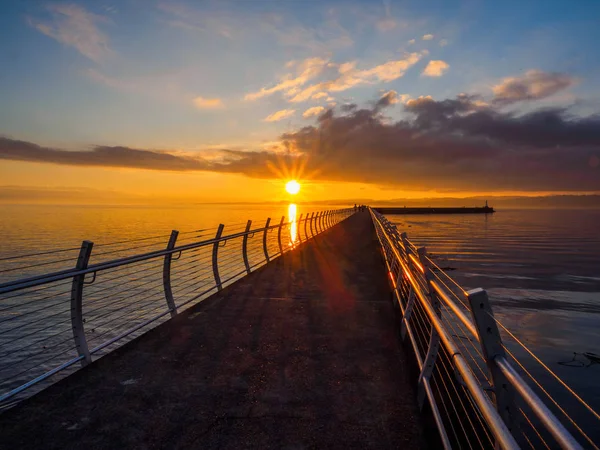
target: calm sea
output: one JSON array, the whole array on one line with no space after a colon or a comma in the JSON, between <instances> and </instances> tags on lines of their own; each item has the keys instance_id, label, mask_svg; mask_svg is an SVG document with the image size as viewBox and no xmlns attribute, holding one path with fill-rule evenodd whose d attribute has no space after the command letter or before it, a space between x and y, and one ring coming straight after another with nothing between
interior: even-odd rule
<instances>
[{"instance_id":1,"label":"calm sea","mask_svg":"<svg viewBox=\"0 0 600 450\"><path fill-rule=\"evenodd\" d=\"M389 216L390 220L416 244L426 246L441 267L466 288L482 287L488 291L496 315L511 330L555 372L596 409L600 411L600 364L593 364L580 353L589 352L600 354L600 210L502 210L493 215L433 216ZM99 244L135 239L148 236L164 236L163 248L172 229L184 231L215 227L220 223L242 227L249 218L262 227L267 216L277 221L288 214L288 205L205 205L166 208L119 206L11 206L0 206L0 257L59 248L77 248L85 238ZM528 368L544 385L548 385L560 404L572 404L572 399L524 352L514 346L514 351L525 361ZM296 214L334 208L334 206L299 206ZM590 424L588 415L582 413L580 420ZM73 267L69 259L66 267Z\"/></svg>"},{"instance_id":2,"label":"calm sea","mask_svg":"<svg viewBox=\"0 0 600 450\"><path fill-rule=\"evenodd\" d=\"M496 317L596 410L600 412L600 365L580 354L588 351L600 355L600 210L501 210L492 215L432 216L387 216L399 229L405 231L410 239L427 250L447 273L466 289L479 287L487 289ZM560 385L520 347L509 341L508 344L537 379L549 389L560 405L568 405L568 410L576 421L586 424L596 442L600 441L597 423L588 412L579 407Z\"/></svg>"}]
</instances>

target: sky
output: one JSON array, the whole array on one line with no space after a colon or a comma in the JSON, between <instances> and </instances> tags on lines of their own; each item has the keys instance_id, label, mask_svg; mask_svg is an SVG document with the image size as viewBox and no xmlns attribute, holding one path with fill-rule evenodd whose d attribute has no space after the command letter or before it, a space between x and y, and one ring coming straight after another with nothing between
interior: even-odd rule
<instances>
[{"instance_id":1,"label":"sky","mask_svg":"<svg viewBox=\"0 0 600 450\"><path fill-rule=\"evenodd\" d=\"M6 0L0 3L0 202L84 198L113 202L118 200L193 201L286 201L285 182L295 178L302 184L299 201L407 198L482 195L535 195L600 192L600 8L598 1L500 1L242 1L140 0L59 2Z\"/></svg>"}]
</instances>

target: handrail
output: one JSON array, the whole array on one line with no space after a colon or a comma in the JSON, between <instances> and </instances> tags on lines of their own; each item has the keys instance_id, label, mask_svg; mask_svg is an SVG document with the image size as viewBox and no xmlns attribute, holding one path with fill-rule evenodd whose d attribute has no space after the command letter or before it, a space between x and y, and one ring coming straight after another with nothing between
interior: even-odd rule
<instances>
[{"instance_id":1,"label":"handrail","mask_svg":"<svg viewBox=\"0 0 600 450\"><path fill-rule=\"evenodd\" d=\"M90 265L85 269L68 269L51 273L8 282L0 284L0 295L18 290L37 286L95 272L144 261L155 258L159 258L176 253L195 249L234 239L248 235L290 225L294 222L285 222L285 223L258 228L252 230L240 232L218 238L214 238L195 243L187 244L172 248L154 251Z\"/></svg>"},{"instance_id":2,"label":"handrail","mask_svg":"<svg viewBox=\"0 0 600 450\"><path fill-rule=\"evenodd\" d=\"M511 404L514 395L527 405L543 426L563 449L581 449L580 444L521 377L505 356L500 336L491 329L496 328L491 310L486 306L487 294L480 289L467 292L444 273L445 277L466 296L466 300L482 308L481 313L463 301L437 276L425 283L428 270L414 254L414 246L403 234L401 239L396 230L382 214L370 209L371 215L402 314L402 328L407 331L420 371L423 365L422 343L428 341L423 326L429 324L439 335L455 372L461 375L459 382L466 389L475 410L470 413L481 416L501 448L519 448L517 441L523 431L512 420L518 408ZM456 417L447 417L441 423L435 415L441 406L448 412L444 399L446 394L438 387L438 396L428 396L444 448L447 448L448 424L451 428ZM467 356L471 357L471 346L485 360L495 376L486 378L496 381L503 376L502 386L485 386L477 378L474 371L475 367L481 371L475 360L470 361ZM447 307L441 317L434 311L431 300L433 294ZM413 318L415 312L406 310L413 296L416 300L420 314L417 320ZM456 327L465 330L471 336L455 341L454 335ZM480 314L491 315L493 327L480 329L487 317ZM475 319L476 323L468 317L461 305L454 301L453 297L459 300L463 307L467 307ZM506 415L507 411L500 409L501 401L505 408L507 404L513 412ZM397 267L398 283L394 282L393 267ZM492 398L485 392L490 389L496 393ZM445 383L456 383L458 380L441 380ZM424 248L419 250L419 254L427 255ZM426 255L424 261L429 265L431 260ZM446 401L455 402L451 397L446 397ZM540 438L539 430L533 429ZM583 436L589 441L589 437L582 432ZM422 336L418 344L419 332ZM443 373L438 369L439 377ZM534 426L528 419L528 425ZM427 291L427 284L432 291ZM504 422L511 418L511 423ZM452 427L452 432L458 435ZM497 350L496 354L489 353Z\"/></svg>"},{"instance_id":3,"label":"handrail","mask_svg":"<svg viewBox=\"0 0 600 450\"><path fill-rule=\"evenodd\" d=\"M411 285L425 310L431 322L438 332L450 354L454 363L467 385L467 387L477 403L481 412L491 426L491 430L504 449L519 449L518 445L492 404L475 378L473 374L460 351L452 341L440 320L432 309L431 306L415 280L411 276L410 281ZM387 233L383 237L386 239L393 254L404 270L410 270L403 258L399 254L398 250L391 240ZM372 209L371 213L375 222L380 220ZM413 254L408 257L414 259Z\"/></svg>"},{"instance_id":4,"label":"handrail","mask_svg":"<svg viewBox=\"0 0 600 450\"><path fill-rule=\"evenodd\" d=\"M221 224L212 238L177 245L177 236L208 230L179 233L173 230L160 249L91 264L93 242L84 241L78 258L86 257L75 267L0 283L0 409L7 405L6 400L31 389L66 369L76 370L75 363L87 364L124 342L125 338L135 336L166 320L261 266L294 249L353 214L354 207L329 211L329 221L323 221L300 241L298 230L300 223L314 220L315 214L297 220L293 217L253 229L249 220L243 230L225 235ZM42 264L24 265L24 269L54 264L51 260ZM43 255L55 255L55 251L44 251ZM85 280L87 274L93 274L93 279ZM118 249L103 254L119 253ZM55 264L69 260L60 258ZM19 259L10 257L10 264ZM322 212L316 217L324 217L326 213ZM150 246L144 243L141 248Z\"/></svg>"}]
</instances>

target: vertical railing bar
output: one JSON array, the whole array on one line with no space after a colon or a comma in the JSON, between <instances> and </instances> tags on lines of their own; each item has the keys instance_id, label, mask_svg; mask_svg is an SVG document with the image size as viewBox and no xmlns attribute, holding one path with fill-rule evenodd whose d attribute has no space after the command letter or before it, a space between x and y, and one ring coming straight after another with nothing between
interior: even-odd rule
<instances>
[{"instance_id":1,"label":"vertical railing bar","mask_svg":"<svg viewBox=\"0 0 600 450\"><path fill-rule=\"evenodd\" d=\"M467 297L474 323L488 368L494 388L494 396L497 409L504 422L513 435L517 434L519 427L517 409L515 403L514 389L495 362L496 358L501 357L505 359L506 355L498 328L493 316L493 312L486 290L478 288L467 292Z\"/></svg>"},{"instance_id":2,"label":"vertical railing bar","mask_svg":"<svg viewBox=\"0 0 600 450\"><path fill-rule=\"evenodd\" d=\"M301 213L298 220L296 228L297 230L297 236L299 243L302 243L300 228L302 221L302 216L303 214Z\"/></svg>"},{"instance_id":3,"label":"vertical railing bar","mask_svg":"<svg viewBox=\"0 0 600 450\"><path fill-rule=\"evenodd\" d=\"M172 317L176 316L178 312L175 303L172 290L171 281L171 266L173 253L170 252L165 255L163 265L163 285L166 303ZM172 230L166 249L171 250L175 247L179 232L176 230Z\"/></svg>"},{"instance_id":4,"label":"vertical railing bar","mask_svg":"<svg viewBox=\"0 0 600 450\"><path fill-rule=\"evenodd\" d=\"M278 242L280 255L283 255L283 248L281 238L282 227L285 220L285 216L282 216L279 226L278 233Z\"/></svg>"},{"instance_id":5,"label":"vertical railing bar","mask_svg":"<svg viewBox=\"0 0 600 450\"><path fill-rule=\"evenodd\" d=\"M269 230L269 226L270 224L271 218L268 218L265 225L263 237L263 250L267 264L270 260L267 245L267 234Z\"/></svg>"},{"instance_id":6,"label":"vertical railing bar","mask_svg":"<svg viewBox=\"0 0 600 450\"><path fill-rule=\"evenodd\" d=\"M84 367L92 362L91 356L85 335L83 313L83 291L85 276L86 275L77 275L73 277L71 293L71 299L70 303L71 311L71 320L74 342L79 356L83 358L81 361L81 366ZM79 253L75 268L77 270L82 270L87 268L93 247L93 242L89 241L83 241Z\"/></svg>"},{"instance_id":7,"label":"vertical railing bar","mask_svg":"<svg viewBox=\"0 0 600 450\"><path fill-rule=\"evenodd\" d=\"M212 260L213 273L216 286L218 291L222 290L222 285L218 265L218 249L220 245L219 239L221 238L223 232L224 226L223 224L220 224L217 230L215 237L215 241L213 245Z\"/></svg>"},{"instance_id":8,"label":"vertical railing bar","mask_svg":"<svg viewBox=\"0 0 600 450\"><path fill-rule=\"evenodd\" d=\"M311 215L310 221L310 225L311 237L313 237L313 239L315 235L313 229L313 223L315 214L314 211Z\"/></svg>"},{"instance_id":9,"label":"vertical railing bar","mask_svg":"<svg viewBox=\"0 0 600 450\"><path fill-rule=\"evenodd\" d=\"M427 354L424 360L424 364L419 379L419 383L417 397L419 407L422 408L424 403L425 395L423 384L424 379L430 379L433 371L439 350L440 340L439 334L433 325L431 325L431 331ZM431 286L431 278L429 262L428 263L426 248L423 247L418 249L421 264L423 265L425 272L425 278L427 283L428 297L433 309L438 316L441 316L440 302L435 291Z\"/></svg>"},{"instance_id":10,"label":"vertical railing bar","mask_svg":"<svg viewBox=\"0 0 600 450\"><path fill-rule=\"evenodd\" d=\"M321 225L322 212L320 211L319 211L316 218L315 225L316 234L318 235L319 234L322 232Z\"/></svg>"},{"instance_id":11,"label":"vertical railing bar","mask_svg":"<svg viewBox=\"0 0 600 450\"><path fill-rule=\"evenodd\" d=\"M404 315L401 322L401 338L404 340L406 336L407 328L409 321L411 317L415 302L416 295L411 284L410 286L409 295Z\"/></svg>"},{"instance_id":12,"label":"vertical railing bar","mask_svg":"<svg viewBox=\"0 0 600 450\"><path fill-rule=\"evenodd\" d=\"M250 264L249 264L247 248L249 233L251 228L252 222L252 220L248 220L247 223L243 239L242 246L242 251L243 259L245 267L247 274L250 274L251 272Z\"/></svg>"},{"instance_id":13,"label":"vertical railing bar","mask_svg":"<svg viewBox=\"0 0 600 450\"><path fill-rule=\"evenodd\" d=\"M305 236L305 240L308 241L309 239L307 230L309 217L309 213L307 213L307 215L305 219L304 228Z\"/></svg>"}]
</instances>

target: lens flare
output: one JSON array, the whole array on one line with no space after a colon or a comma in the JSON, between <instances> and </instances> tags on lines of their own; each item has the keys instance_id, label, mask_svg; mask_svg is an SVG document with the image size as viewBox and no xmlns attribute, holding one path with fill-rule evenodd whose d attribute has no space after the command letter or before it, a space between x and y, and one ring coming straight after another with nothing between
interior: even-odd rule
<instances>
[{"instance_id":1,"label":"lens flare","mask_svg":"<svg viewBox=\"0 0 600 450\"><path fill-rule=\"evenodd\" d=\"M292 181L288 181L285 187L286 190L289 194L294 195L298 194L300 190L300 184L295 180L290 180Z\"/></svg>"}]
</instances>

